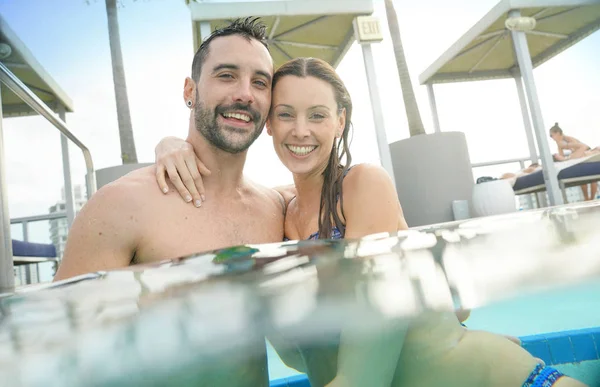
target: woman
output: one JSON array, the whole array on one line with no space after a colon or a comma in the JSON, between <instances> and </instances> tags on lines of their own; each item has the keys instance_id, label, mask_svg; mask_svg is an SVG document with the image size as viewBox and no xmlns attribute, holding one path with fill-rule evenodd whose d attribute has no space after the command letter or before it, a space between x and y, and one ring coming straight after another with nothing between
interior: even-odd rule
<instances>
[{"instance_id":1,"label":"woman","mask_svg":"<svg viewBox=\"0 0 600 387\"><path fill-rule=\"evenodd\" d=\"M557 123L550 129L550 136L556 143L558 147L558 153L552 157L556 161L563 161L573 159L582 158L597 152L597 149L592 149L587 145L572 137L564 135L562 130ZM581 185L581 187L585 201L594 200L598 189L597 183L590 184Z\"/></svg>"},{"instance_id":2,"label":"woman","mask_svg":"<svg viewBox=\"0 0 600 387\"><path fill-rule=\"evenodd\" d=\"M285 64L274 73L271 111L267 123L267 133L272 136L275 150L281 161L293 174L294 186L281 190L288 204L285 222L285 235L288 239L355 238L379 232L392 232L407 228L393 183L382 168L363 164L352 167L348 141L352 109L351 99L343 83L333 68L321 60L310 58L297 58ZM335 344L332 352L323 347L323 356L315 355L321 362L306 360L306 354L315 350L300 348L301 356L284 356L283 360L289 365L308 373L312 386L421 386L521 386L525 380L546 377L555 378L561 375L554 370L542 368L532 356L506 338L489 333L467 331L460 324L455 314L450 311L446 313L432 312L419 316L408 329L401 323L384 327L379 335L364 339L343 329L338 348ZM196 154L180 140L168 138L156 147L158 171L168 170L171 178L187 180L190 175L187 165L197 166ZM556 386L582 386L571 379L561 378ZM167 187L163 175L158 182L162 190ZM324 363L331 364L334 372L329 372Z\"/></svg>"}]
</instances>

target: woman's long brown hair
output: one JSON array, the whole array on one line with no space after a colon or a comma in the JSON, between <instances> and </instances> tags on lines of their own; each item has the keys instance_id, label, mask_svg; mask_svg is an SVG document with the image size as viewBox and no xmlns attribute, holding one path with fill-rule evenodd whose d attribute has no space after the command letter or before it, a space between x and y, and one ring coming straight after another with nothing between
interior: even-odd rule
<instances>
[{"instance_id":1,"label":"woman's long brown hair","mask_svg":"<svg viewBox=\"0 0 600 387\"><path fill-rule=\"evenodd\" d=\"M349 94L343 82L333 67L323 60L315 58L296 58L282 65L275 73L273 79L273 88L283 76L294 76L302 78L313 77L329 83L333 89L338 108L338 115L345 111L346 115L345 126L341 138L334 141L326 168L323 173L324 180L321 194L319 216L319 239L329 239L332 235L333 222L343 237L345 233L345 224L340 217L337 210L337 203L339 198L343 218L343 201L342 186L343 178L350 166L352 159L349 149L348 138L351 125L352 109L352 102Z\"/></svg>"}]
</instances>

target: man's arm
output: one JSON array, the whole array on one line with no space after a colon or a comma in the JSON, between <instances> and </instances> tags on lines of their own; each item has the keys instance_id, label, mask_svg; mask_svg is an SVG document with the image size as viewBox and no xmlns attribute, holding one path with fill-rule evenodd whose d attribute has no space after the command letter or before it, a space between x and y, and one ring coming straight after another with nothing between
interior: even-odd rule
<instances>
[{"instance_id":1,"label":"man's arm","mask_svg":"<svg viewBox=\"0 0 600 387\"><path fill-rule=\"evenodd\" d=\"M135 199L128 200L127 186L123 188L123 184L114 183L104 187L93 196L76 217L70 230L63 258L54 280L56 281L87 273L115 269L128 266L133 258L137 244L138 224L135 214Z\"/></svg>"}]
</instances>

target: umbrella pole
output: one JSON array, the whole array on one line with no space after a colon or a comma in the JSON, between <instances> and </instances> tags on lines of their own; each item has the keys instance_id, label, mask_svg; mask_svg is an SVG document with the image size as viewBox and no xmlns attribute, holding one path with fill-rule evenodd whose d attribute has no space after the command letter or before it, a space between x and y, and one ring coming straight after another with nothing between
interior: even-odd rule
<instances>
[{"instance_id":1,"label":"umbrella pole","mask_svg":"<svg viewBox=\"0 0 600 387\"><path fill-rule=\"evenodd\" d=\"M532 119L542 162L544 180L550 203L551 206L562 205L564 202L559 185L555 166L550 151L535 84L533 73L533 67L525 33L526 32L513 30L511 33L519 68L523 79ZM521 17L520 13L517 9L510 12L509 17Z\"/></svg>"}]
</instances>

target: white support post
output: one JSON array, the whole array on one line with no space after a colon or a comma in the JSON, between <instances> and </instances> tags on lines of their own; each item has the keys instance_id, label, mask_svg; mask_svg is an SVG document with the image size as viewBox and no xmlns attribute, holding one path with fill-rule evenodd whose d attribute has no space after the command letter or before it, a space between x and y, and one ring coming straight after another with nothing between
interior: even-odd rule
<instances>
[{"instance_id":1,"label":"white support post","mask_svg":"<svg viewBox=\"0 0 600 387\"><path fill-rule=\"evenodd\" d=\"M378 90L374 59L373 58L371 43L361 43L369 91L378 145L380 158L382 166L388 173L395 187L396 185L395 178L389 145L386 134L383 115L380 98Z\"/></svg>"},{"instance_id":2,"label":"white support post","mask_svg":"<svg viewBox=\"0 0 600 387\"><path fill-rule=\"evenodd\" d=\"M527 140L529 149L530 159L532 163L539 163L539 158L537 152L530 119L529 111L527 106L527 102L523 86L522 80L520 75L515 75L514 79L516 84L523 120Z\"/></svg>"},{"instance_id":3,"label":"white support post","mask_svg":"<svg viewBox=\"0 0 600 387\"><path fill-rule=\"evenodd\" d=\"M427 88L429 99L430 107L433 119L434 130L436 133L440 133L441 131L437 106L432 82L427 84Z\"/></svg>"},{"instance_id":4,"label":"white support post","mask_svg":"<svg viewBox=\"0 0 600 387\"><path fill-rule=\"evenodd\" d=\"M64 189L66 210L67 222L67 230L69 230L73 222L75 215L73 192L71 176L70 161L69 155L68 140L65 135L61 133L61 139L62 161L63 167ZM66 112L64 106L59 105L58 109L58 113L61 120L66 123Z\"/></svg>"},{"instance_id":5,"label":"white support post","mask_svg":"<svg viewBox=\"0 0 600 387\"><path fill-rule=\"evenodd\" d=\"M527 42L527 38L525 32L521 31L511 31L516 55L521 75L523 79L528 100L534 128L540 150L545 185L549 196L551 206L560 205L564 203L562 197L553 160L549 150L549 145L538 99L533 73L533 67ZM520 11L514 10L509 13L509 17L520 17Z\"/></svg>"},{"instance_id":6,"label":"white support post","mask_svg":"<svg viewBox=\"0 0 600 387\"><path fill-rule=\"evenodd\" d=\"M0 96L0 245L0 293L10 293L14 291L14 273L10 217L8 209L8 198L5 169L4 166L5 160L5 156L3 140L2 119L3 116L1 98ZM2 87L0 83L0 92Z\"/></svg>"},{"instance_id":7,"label":"white support post","mask_svg":"<svg viewBox=\"0 0 600 387\"><path fill-rule=\"evenodd\" d=\"M204 21L200 23L200 43L201 45L203 41L209 37L212 31L211 30L210 22L206 21Z\"/></svg>"},{"instance_id":8,"label":"white support post","mask_svg":"<svg viewBox=\"0 0 600 387\"><path fill-rule=\"evenodd\" d=\"M532 131L531 123L524 90L522 82L520 75L515 75L514 79L515 79L524 125L530 156L530 161L533 163L539 163L539 158L537 154L535 143ZM534 209L532 195L527 193L527 202L530 209ZM525 168L524 162L520 161L521 169Z\"/></svg>"}]
</instances>

